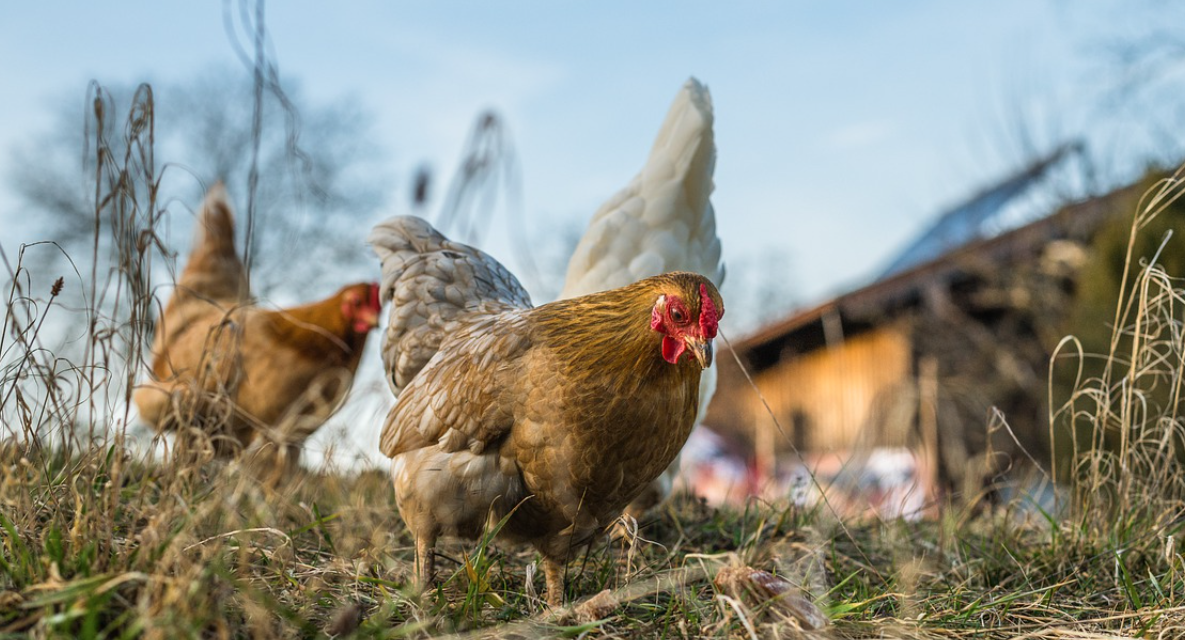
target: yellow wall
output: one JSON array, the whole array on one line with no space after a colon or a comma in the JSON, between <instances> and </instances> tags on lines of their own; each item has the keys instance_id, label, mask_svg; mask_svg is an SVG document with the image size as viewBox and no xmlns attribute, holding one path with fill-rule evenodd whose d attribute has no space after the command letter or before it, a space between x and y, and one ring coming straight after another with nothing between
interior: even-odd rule
<instances>
[{"instance_id":1,"label":"yellow wall","mask_svg":"<svg viewBox=\"0 0 1185 640\"><path fill-rule=\"evenodd\" d=\"M904 434L887 434L883 438L859 433L869 424L896 389L912 388L909 341L902 332L891 326L874 329L841 341L837 345L803 354L787 355L776 365L754 376L754 380L786 434L779 433L773 420L756 395L743 389L731 390L746 398L740 405L754 431L754 439L759 451L775 447L779 450L789 450L788 437L799 449L813 451L832 451L850 449L858 443L871 444L870 439L884 445L897 440Z\"/></svg>"}]
</instances>

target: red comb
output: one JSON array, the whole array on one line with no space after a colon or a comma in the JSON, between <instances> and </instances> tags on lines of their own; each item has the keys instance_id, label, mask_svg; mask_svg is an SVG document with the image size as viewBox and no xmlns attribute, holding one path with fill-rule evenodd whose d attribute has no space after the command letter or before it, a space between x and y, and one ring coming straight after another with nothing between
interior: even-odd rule
<instances>
[{"instance_id":1,"label":"red comb","mask_svg":"<svg viewBox=\"0 0 1185 640\"><path fill-rule=\"evenodd\" d=\"M715 339L718 328L718 314L713 301L709 294L705 284L701 283L700 289L701 303L701 307L699 321L700 329L703 337L709 339Z\"/></svg>"},{"instance_id":2,"label":"red comb","mask_svg":"<svg viewBox=\"0 0 1185 640\"><path fill-rule=\"evenodd\" d=\"M375 310L381 310L380 291L380 286L376 283L370 283L369 287L370 297L370 303Z\"/></svg>"}]
</instances>

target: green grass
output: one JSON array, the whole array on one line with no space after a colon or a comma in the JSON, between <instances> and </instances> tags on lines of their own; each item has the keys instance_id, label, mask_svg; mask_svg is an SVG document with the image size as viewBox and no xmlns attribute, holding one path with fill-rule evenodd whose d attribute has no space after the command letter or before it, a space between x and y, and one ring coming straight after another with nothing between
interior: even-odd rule
<instances>
[{"instance_id":1,"label":"green grass","mask_svg":"<svg viewBox=\"0 0 1185 640\"><path fill-rule=\"evenodd\" d=\"M4 431L0 452L0 636L50 638L414 638L435 636L620 638L943 637L1095 638L1112 636L1185 637L1185 560L1179 550L1185 518L1185 475L1177 398L1185 380L1185 348L1180 311L1185 295L1180 282L1129 254L1135 285L1120 295L1112 349L1103 373L1078 381L1070 399L1054 398L1049 427L1078 439L1059 465L1068 509L1048 514L1022 498L1009 504L941 505L936 518L919 522L841 519L826 508L755 502L740 509L714 509L685 496L672 500L630 539L605 540L568 566L568 608L552 612L540 600L544 582L534 552L491 541L442 544L438 587L421 594L412 589L413 542L397 514L386 473L306 473L273 490L239 467L194 455L136 454L126 444L127 400L146 349L147 319L155 313L147 283L164 250L150 242L158 215L153 167L130 153L121 159L99 153L95 233L113 239L111 255L92 255L90 272L64 284L81 289L82 312L62 304L62 284L44 285L23 267L24 252L12 263L0 349L0 410ZM723 566L757 568L788 580L832 620L823 631L797 632L793 616L755 589L736 591L713 580ZM143 94L124 133L150 147L151 95ZM83 328L72 350L49 348L42 329L55 322ZM1162 183L1142 207L1147 216L1182 192L1179 180ZM581 600L608 589L595 608Z\"/></svg>"},{"instance_id":2,"label":"green grass","mask_svg":"<svg viewBox=\"0 0 1185 640\"><path fill-rule=\"evenodd\" d=\"M335 624L361 638L419 637L472 631L540 633L595 637L748 637L750 627L763 638L793 627L756 600L731 604L711 580L720 567L745 565L770 571L799 585L834 621L829 636L877 637L885 627L909 636L998 635L1097 632L1155 635L1182 622L1183 560L1174 547L1185 521L1149 522L1143 508L1117 514L1115 526L1100 529L1085 521L1052 523L1039 515L1001 508L965 518L954 510L933 521L848 522L842 527L824 511L760 504L746 510L713 510L693 499L679 496L639 531L648 540L605 542L568 567L569 598L611 589L623 600L593 620L552 612L536 597L544 588L531 551L483 542L445 545L440 586L420 596L411 589L413 544L396 513L386 475L371 471L351 477L309 474L277 494L255 483L233 465L211 463L192 469L192 482L166 464L139 465L117 449L92 451L71 459L30 457L30 451L8 446L0 456L3 542L0 560L0 632L15 637L326 637Z\"/></svg>"}]
</instances>

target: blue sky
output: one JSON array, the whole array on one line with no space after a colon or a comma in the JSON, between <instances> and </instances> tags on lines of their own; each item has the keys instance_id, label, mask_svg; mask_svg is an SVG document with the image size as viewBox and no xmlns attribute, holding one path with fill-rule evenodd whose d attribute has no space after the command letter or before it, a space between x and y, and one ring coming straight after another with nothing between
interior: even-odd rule
<instances>
[{"instance_id":1,"label":"blue sky","mask_svg":"<svg viewBox=\"0 0 1185 640\"><path fill-rule=\"evenodd\" d=\"M544 2L304 2L268 2L267 19L273 54L284 76L299 80L304 95L316 103L352 98L376 115L376 136L391 150L390 183L405 191L414 169L426 162L439 173L451 173L476 114L491 106L502 112L513 134L522 172L527 218L584 224L596 208L639 171L672 97L690 74L709 84L715 102L718 157L714 201L731 280L771 278L786 283L802 305L867 281L945 208L1068 137L1086 134L1100 169L1119 179L1139 169L1136 158L1176 137L1155 131L1146 121L1151 111L1117 112L1107 98L1118 84L1106 47L1155 27L1184 24L1161 2L1039 0L862 2ZM238 66L223 25L223 3L125 0L117 4L54 1L6 3L0 13L0 178L11 168L13 145L50 126L60 107L50 102L69 95L81 112L88 80L109 84L180 80L216 65ZM364 398L318 434L314 449L338 448L371 459L388 396L382 382L359 380ZM13 256L17 243L44 239L1 181L0 220L30 223L0 230L0 244ZM485 248L499 258L510 254L505 233L492 233ZM773 254L783 272L761 272L761 262ZM373 356L363 364L377 378Z\"/></svg>"},{"instance_id":2,"label":"blue sky","mask_svg":"<svg viewBox=\"0 0 1185 640\"><path fill-rule=\"evenodd\" d=\"M1103 44L1140 28L1120 12L1120 3L1022 0L962 3L917 0L909 2L595 2L273 2L266 5L271 44L283 75L298 79L312 101L354 97L377 116L377 133L392 152L391 180L402 187L415 167L426 162L440 172L451 172L473 119L482 108L495 107L505 115L519 153L527 216L582 221L638 171L671 99L689 74L708 84L714 96L718 153L715 202L726 261L738 264L775 252L788 256L789 280L800 303L809 303L861 281L877 271L936 214L1026 159L1016 123L1026 121L1040 151L1090 125L1099 115L1083 108L1105 89ZM218 63L237 64L224 27L221 3L171 3L136 0L119 3L117 12L93 2L8 3L0 13L0 174L13 160L6 148L49 124L52 98L75 94L80 105L89 79L107 83L184 78ZM1136 138L1115 134L1101 143L1121 157ZM495 256L507 253L505 238L495 233L487 246ZM15 212L15 199L0 191L0 213ZM35 239L35 231L5 243Z\"/></svg>"}]
</instances>

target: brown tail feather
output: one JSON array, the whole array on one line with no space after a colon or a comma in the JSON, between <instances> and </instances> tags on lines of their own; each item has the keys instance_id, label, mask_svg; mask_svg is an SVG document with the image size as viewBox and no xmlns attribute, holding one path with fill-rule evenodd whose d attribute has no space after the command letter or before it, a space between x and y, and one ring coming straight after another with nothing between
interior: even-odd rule
<instances>
[{"instance_id":1,"label":"brown tail feather","mask_svg":"<svg viewBox=\"0 0 1185 640\"><path fill-rule=\"evenodd\" d=\"M219 181L208 192L199 215L190 256L179 282L179 290L215 300L246 300L250 296L244 267L235 249L235 234L234 215L223 184Z\"/></svg>"}]
</instances>

